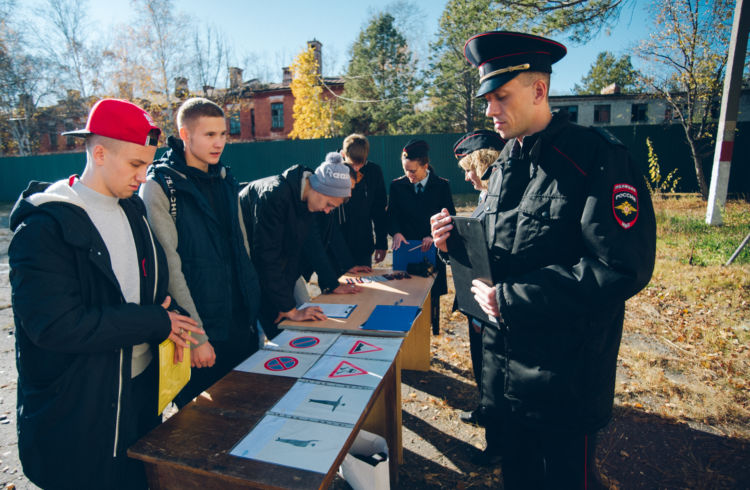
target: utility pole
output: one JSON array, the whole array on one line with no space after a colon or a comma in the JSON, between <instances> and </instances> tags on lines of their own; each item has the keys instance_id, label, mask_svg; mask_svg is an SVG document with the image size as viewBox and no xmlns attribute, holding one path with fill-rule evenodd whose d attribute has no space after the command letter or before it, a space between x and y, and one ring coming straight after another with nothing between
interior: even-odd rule
<instances>
[{"instance_id":1,"label":"utility pole","mask_svg":"<svg viewBox=\"0 0 750 490\"><path fill-rule=\"evenodd\" d=\"M722 225L722 210L726 201L737 122L738 110L745 56L747 45L750 22L745 0L737 0L734 13L732 31L723 91L720 117L711 179L706 217L706 223L710 225Z\"/></svg>"}]
</instances>

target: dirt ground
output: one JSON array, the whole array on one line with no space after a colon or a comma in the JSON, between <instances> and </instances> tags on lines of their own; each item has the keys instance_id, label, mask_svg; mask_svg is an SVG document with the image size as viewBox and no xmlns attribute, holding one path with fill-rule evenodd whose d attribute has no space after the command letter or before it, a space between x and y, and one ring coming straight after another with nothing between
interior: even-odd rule
<instances>
[{"instance_id":1,"label":"dirt ground","mask_svg":"<svg viewBox=\"0 0 750 490\"><path fill-rule=\"evenodd\" d=\"M471 372L466 321L461 314L448 314L453 295L447 295L443 297L441 334L433 337L431 370L426 373L404 371L402 379L404 463L399 470L399 488L502 488L501 470L478 468L470 463L470 458L484 447L484 430L461 423L458 414L474 407L477 401L477 391ZM602 474L615 489L750 489L750 439L729 436L720 428L695 422L685 423L624 403L618 397L613 421L601 434L597 457ZM16 377L14 354L14 331L9 290L7 248L10 238L7 222L8 206L0 206L0 485L4 488L32 489L36 487L24 478L17 454L15 401ZM630 349L646 349L654 347L637 335L627 333L627 320L623 345ZM345 482L336 479L332 487L337 489L349 488ZM627 374L621 368L618 372L618 385Z\"/></svg>"}]
</instances>

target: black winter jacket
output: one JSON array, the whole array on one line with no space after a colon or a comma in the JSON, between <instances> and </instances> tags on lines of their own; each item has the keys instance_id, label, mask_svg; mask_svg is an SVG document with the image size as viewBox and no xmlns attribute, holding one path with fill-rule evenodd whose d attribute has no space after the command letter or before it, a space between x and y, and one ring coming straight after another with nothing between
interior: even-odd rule
<instances>
[{"instance_id":1,"label":"black winter jacket","mask_svg":"<svg viewBox=\"0 0 750 490\"><path fill-rule=\"evenodd\" d=\"M277 332L275 321L278 313L288 311L296 307L293 293L295 281L302 275L301 261L302 249L307 238L313 215L301 198L302 180L305 172L310 170L297 164L279 175L260 179L249 183L240 193L240 203L251 251L251 255L260 279L262 298L260 313L260 319L267 336L271 339Z\"/></svg>"},{"instance_id":2,"label":"black winter jacket","mask_svg":"<svg viewBox=\"0 0 750 490\"><path fill-rule=\"evenodd\" d=\"M142 201L137 197L119 201L131 224L141 272L141 305L126 303L111 267L108 251L100 235L84 210L76 201L67 181L52 184L32 182L12 210L10 228L16 232L9 247L10 277L15 325L18 382L17 421L19 454L26 476L37 485L46 488L113 488L117 486L114 476L113 453L124 457L125 450L142 434L124 434L118 431L129 413L121 407L127 406L130 391L132 346L143 342L158 343L167 338L171 329L167 312L160 306L167 293L167 270L162 251L150 232Z\"/></svg>"},{"instance_id":3,"label":"black winter jacket","mask_svg":"<svg viewBox=\"0 0 750 490\"><path fill-rule=\"evenodd\" d=\"M260 288L256 271L249 257L240 223L238 201L239 185L227 166L220 163L209 167L209 172L205 174L187 166L184 155L184 143L180 140L170 136L170 148L149 170L148 178L158 182L168 199L173 196L175 204L176 219L167 221L166 226L176 226L178 240L176 250L187 287L203 327L210 339L222 341L228 339L231 326L248 329L254 333L260 302ZM212 205L188 175L192 170L217 201ZM165 230L158 228L165 225L153 222L155 209L148 209L155 230L160 239ZM166 181L168 177L172 181L172 191ZM242 312L242 319L235 318L238 312ZM167 252L172 253L164 241ZM241 320L241 325L234 325Z\"/></svg>"},{"instance_id":4,"label":"black winter jacket","mask_svg":"<svg viewBox=\"0 0 750 490\"><path fill-rule=\"evenodd\" d=\"M569 123L566 116L558 113L544 131L525 138L522 149L513 138L506 145L495 165L484 206L484 219L499 307L504 324L500 328L490 325L484 328L485 360L482 375L484 404L496 407L504 400L525 422L554 429L588 432L602 427L611 417L617 356L621 338L625 301L648 284L654 267L656 231L654 212L644 177L623 145L606 133Z\"/></svg>"},{"instance_id":5,"label":"black winter jacket","mask_svg":"<svg viewBox=\"0 0 750 490\"><path fill-rule=\"evenodd\" d=\"M358 170L362 177L352 190L352 197L340 207L343 214L342 233L356 265L371 265L372 253L376 250L386 250L388 246L387 241L387 221L386 212L387 198L382 169L376 164L369 161ZM373 229L375 238L373 243Z\"/></svg>"},{"instance_id":6,"label":"black winter jacket","mask_svg":"<svg viewBox=\"0 0 750 490\"><path fill-rule=\"evenodd\" d=\"M325 295L340 285L338 278L356 265L345 240L341 232L339 219L341 208L339 207L327 214L323 212L312 213L313 225L310 229L305 245L302 250L302 276L309 281L313 272L317 273L319 287Z\"/></svg>"}]
</instances>

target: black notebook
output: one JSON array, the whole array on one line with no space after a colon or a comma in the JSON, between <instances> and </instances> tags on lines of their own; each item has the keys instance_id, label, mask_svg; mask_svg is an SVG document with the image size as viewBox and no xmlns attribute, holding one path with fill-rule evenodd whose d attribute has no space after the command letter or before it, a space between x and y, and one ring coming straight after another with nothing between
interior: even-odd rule
<instances>
[{"instance_id":1,"label":"black notebook","mask_svg":"<svg viewBox=\"0 0 750 490\"><path fill-rule=\"evenodd\" d=\"M495 320L487 315L475 300L471 288L471 284L474 279L479 279L489 285L493 285L489 256L485 238L483 222L476 218L451 216L454 227L448 241L448 250L455 289L455 296L458 308L462 312L486 323L497 324Z\"/></svg>"}]
</instances>

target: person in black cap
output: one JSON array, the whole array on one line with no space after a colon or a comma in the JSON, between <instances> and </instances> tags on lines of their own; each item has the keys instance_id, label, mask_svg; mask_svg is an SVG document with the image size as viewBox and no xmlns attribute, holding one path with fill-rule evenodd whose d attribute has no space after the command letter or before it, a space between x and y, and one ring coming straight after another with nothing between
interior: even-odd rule
<instances>
[{"instance_id":1,"label":"person in black cap","mask_svg":"<svg viewBox=\"0 0 750 490\"><path fill-rule=\"evenodd\" d=\"M425 141L412 139L403 148L401 158L405 175L392 181L389 192L389 201L387 210L389 233L392 237L392 250L397 250L408 240L418 240L422 241L421 250L426 252L433 246L430 232L430 216L443 209L448 209L453 215L455 213L449 181L438 176L429 164L429 146ZM439 334L439 297L447 292L445 264L436 260L437 275L431 291L432 330L434 334Z\"/></svg>"},{"instance_id":2,"label":"person in black cap","mask_svg":"<svg viewBox=\"0 0 750 490\"><path fill-rule=\"evenodd\" d=\"M471 183L480 194L478 205L470 217L481 219L484 213L483 203L486 198L487 190L487 181L493 169L493 164L498 157L505 143L496 132L485 130L475 130L464 135L454 144L453 152L465 174L465 180ZM481 331L484 323L474 317L468 317L468 326L470 345L470 349L473 371L481 399L481 382L482 354ZM460 414L460 419L464 422L484 426L484 408L480 405L470 411L465 411ZM458 306L454 301L454 311Z\"/></svg>"},{"instance_id":3,"label":"person in black cap","mask_svg":"<svg viewBox=\"0 0 750 490\"><path fill-rule=\"evenodd\" d=\"M329 213L351 196L352 183L349 168L344 163L340 154L331 151L314 172L300 164L289 168L281 174L250 182L240 193L240 205L252 258L260 279L261 293L260 322L266 336L271 339L278 334L278 323L285 319L296 321L323 320L327 318L319 307L313 306L298 310L294 295L295 285L303 272L302 249L308 237L313 220L313 212Z\"/></svg>"},{"instance_id":4,"label":"person in black cap","mask_svg":"<svg viewBox=\"0 0 750 490\"><path fill-rule=\"evenodd\" d=\"M470 38L465 45L466 59L480 70L479 94L488 101L487 112L500 136L508 140L490 178L483 219L492 266L493 287L474 280L472 293L484 311L498 320L498 326L486 325L483 331L482 403L487 413L486 430L487 448L477 462L491 465L501 458L505 488L587 488L598 483L594 462L596 434L611 418L617 357L623 325L625 301L646 286L651 277L655 256L655 217L643 174L620 142L600 129L582 127L568 122L566 113L551 114L548 99L551 65L567 53L564 46L549 39L516 32L486 32ZM444 251L452 226L446 209L430 219L435 246Z\"/></svg>"},{"instance_id":5,"label":"person in black cap","mask_svg":"<svg viewBox=\"0 0 750 490\"><path fill-rule=\"evenodd\" d=\"M157 414L158 362L155 345L169 338L178 346L175 350L180 358L188 344L198 342L188 334L204 334L192 319L177 312L177 305L167 294L168 275L165 256L149 227L143 202L134 194L146 178L146 170L153 160L160 131L145 110L123 99L99 100L91 109L85 129L66 133L85 138L86 165L82 174L53 183L31 182L11 212L10 227L15 233L8 249L16 342L18 451L26 477L41 488L119 489L148 488L143 464L127 457L126 450L162 420Z\"/></svg>"}]
</instances>

